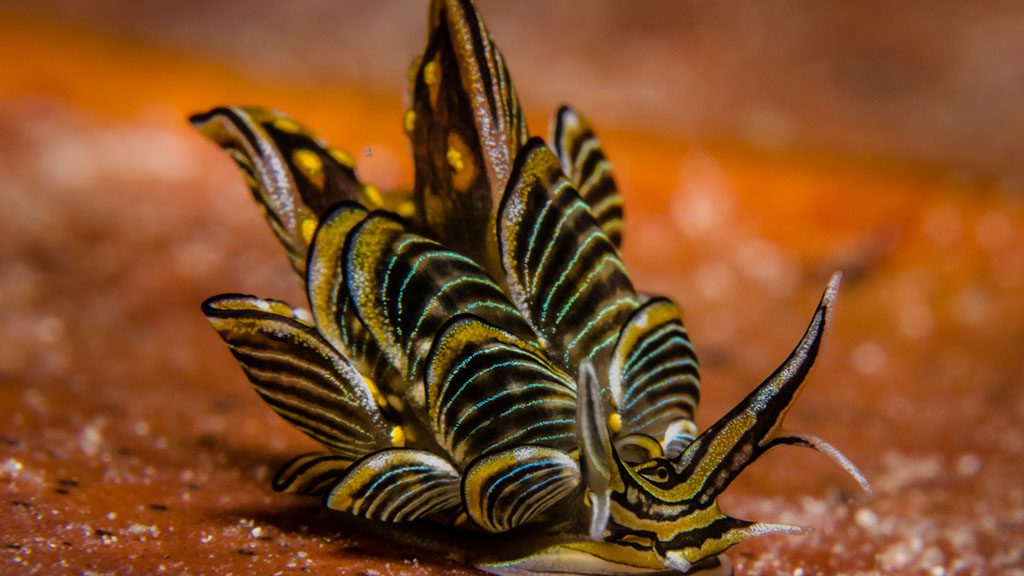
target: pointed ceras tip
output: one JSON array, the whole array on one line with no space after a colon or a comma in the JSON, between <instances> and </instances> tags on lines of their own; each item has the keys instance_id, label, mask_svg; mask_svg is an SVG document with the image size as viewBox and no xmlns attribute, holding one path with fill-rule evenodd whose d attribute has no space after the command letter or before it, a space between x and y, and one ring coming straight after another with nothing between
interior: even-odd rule
<instances>
[{"instance_id":1,"label":"pointed ceras tip","mask_svg":"<svg viewBox=\"0 0 1024 576\"><path fill-rule=\"evenodd\" d=\"M216 108L215 109L205 112L194 113L188 116L187 121L192 127L199 130L214 117Z\"/></svg>"},{"instance_id":2,"label":"pointed ceras tip","mask_svg":"<svg viewBox=\"0 0 1024 576\"><path fill-rule=\"evenodd\" d=\"M194 113L188 116L187 120L191 127L198 131L201 135L218 143L218 136L223 137L225 129L231 118L237 116L239 109L232 107L218 106L203 112Z\"/></svg>"},{"instance_id":3,"label":"pointed ceras tip","mask_svg":"<svg viewBox=\"0 0 1024 576\"><path fill-rule=\"evenodd\" d=\"M829 317L826 318L826 322L830 321L831 311L834 305L843 276L842 271L836 271L831 275L825 290L823 294L821 304L829 309Z\"/></svg>"}]
</instances>

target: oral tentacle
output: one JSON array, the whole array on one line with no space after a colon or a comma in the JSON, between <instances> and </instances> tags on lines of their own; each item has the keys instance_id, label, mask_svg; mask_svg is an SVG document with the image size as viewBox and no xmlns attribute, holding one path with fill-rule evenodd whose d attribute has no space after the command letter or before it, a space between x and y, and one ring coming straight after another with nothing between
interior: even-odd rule
<instances>
[{"instance_id":1,"label":"oral tentacle","mask_svg":"<svg viewBox=\"0 0 1024 576\"><path fill-rule=\"evenodd\" d=\"M723 515L708 525L699 537L692 534L681 535L681 539L667 544L658 550L659 558L666 567L687 574L705 574L695 568L712 559L725 557L721 554L731 547L741 542L754 537L773 534L802 535L810 532L809 528L784 524L754 522ZM726 568L732 570L726 562Z\"/></svg>"},{"instance_id":2,"label":"oral tentacle","mask_svg":"<svg viewBox=\"0 0 1024 576\"><path fill-rule=\"evenodd\" d=\"M796 433L786 433L775 438L768 446L787 445L800 446L813 449L834 461L856 481L866 493L871 494L873 491L868 480L852 462L836 448L821 438L812 435Z\"/></svg>"}]
</instances>

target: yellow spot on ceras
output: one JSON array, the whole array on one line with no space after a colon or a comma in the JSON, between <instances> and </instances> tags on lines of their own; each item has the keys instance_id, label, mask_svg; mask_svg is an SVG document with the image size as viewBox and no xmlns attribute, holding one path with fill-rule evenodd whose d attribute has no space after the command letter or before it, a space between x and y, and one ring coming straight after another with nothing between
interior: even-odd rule
<instances>
[{"instance_id":1,"label":"yellow spot on ceras","mask_svg":"<svg viewBox=\"0 0 1024 576\"><path fill-rule=\"evenodd\" d=\"M423 81L427 86L431 86L437 83L438 79L438 65L435 59L423 65Z\"/></svg>"},{"instance_id":2,"label":"yellow spot on ceras","mask_svg":"<svg viewBox=\"0 0 1024 576\"><path fill-rule=\"evenodd\" d=\"M405 218L410 218L415 215L415 204L411 201L407 200L398 204L395 208L396 213Z\"/></svg>"},{"instance_id":3,"label":"yellow spot on ceras","mask_svg":"<svg viewBox=\"0 0 1024 576\"><path fill-rule=\"evenodd\" d=\"M301 232L303 239L307 245L311 243L312 239L318 224L317 218L310 218L302 221L301 226Z\"/></svg>"},{"instance_id":4,"label":"yellow spot on ceras","mask_svg":"<svg viewBox=\"0 0 1024 576\"><path fill-rule=\"evenodd\" d=\"M383 203L383 199L378 188L377 188L371 184L365 184L363 190L363 195L370 206L367 208L375 208L381 206Z\"/></svg>"},{"instance_id":5,"label":"yellow spot on ceras","mask_svg":"<svg viewBox=\"0 0 1024 576\"><path fill-rule=\"evenodd\" d=\"M405 432L402 426L393 426L391 435L392 445L396 447L401 447L405 446L406 438Z\"/></svg>"},{"instance_id":6,"label":"yellow spot on ceras","mask_svg":"<svg viewBox=\"0 0 1024 576\"><path fill-rule=\"evenodd\" d=\"M340 164L348 168L353 169L355 166L355 162L352 156L343 150L336 148L329 148L328 153L332 158Z\"/></svg>"},{"instance_id":7,"label":"yellow spot on ceras","mask_svg":"<svg viewBox=\"0 0 1024 576\"><path fill-rule=\"evenodd\" d=\"M446 153L446 159L451 170L453 187L459 191L467 191L472 186L477 174L473 156L460 134L452 132L448 136L448 145Z\"/></svg>"},{"instance_id":8,"label":"yellow spot on ceras","mask_svg":"<svg viewBox=\"0 0 1024 576\"><path fill-rule=\"evenodd\" d=\"M464 162L463 164L461 153L452 147L448 147L446 156L449 165L455 173L461 172L464 167Z\"/></svg>"},{"instance_id":9,"label":"yellow spot on ceras","mask_svg":"<svg viewBox=\"0 0 1024 576\"><path fill-rule=\"evenodd\" d=\"M274 119L273 126L279 130L291 134L298 134L303 131L301 126L297 122L290 118L281 116Z\"/></svg>"},{"instance_id":10,"label":"yellow spot on ceras","mask_svg":"<svg viewBox=\"0 0 1024 576\"><path fill-rule=\"evenodd\" d=\"M405 111L403 119L403 126L404 132L408 135L412 135L415 128L416 118L416 114L413 108Z\"/></svg>"},{"instance_id":11,"label":"yellow spot on ceras","mask_svg":"<svg viewBox=\"0 0 1024 576\"><path fill-rule=\"evenodd\" d=\"M422 71L422 79L427 90L427 94L431 107L436 110L440 91L440 74L439 65L436 60L432 60L424 65Z\"/></svg>"},{"instance_id":12,"label":"yellow spot on ceras","mask_svg":"<svg viewBox=\"0 0 1024 576\"><path fill-rule=\"evenodd\" d=\"M608 425L610 430L613 434L618 433L621 429L622 425L622 421L621 417L619 413L615 412L610 414L608 418Z\"/></svg>"},{"instance_id":13,"label":"yellow spot on ceras","mask_svg":"<svg viewBox=\"0 0 1024 576\"><path fill-rule=\"evenodd\" d=\"M367 376L363 376L363 381L365 382L367 390L377 405L382 407L386 405L386 401L374 380Z\"/></svg>"},{"instance_id":14,"label":"yellow spot on ceras","mask_svg":"<svg viewBox=\"0 0 1024 576\"><path fill-rule=\"evenodd\" d=\"M393 409L398 412L402 412L405 408L405 403L402 398L396 395L388 395L386 398L387 404Z\"/></svg>"},{"instance_id":15,"label":"yellow spot on ceras","mask_svg":"<svg viewBox=\"0 0 1024 576\"><path fill-rule=\"evenodd\" d=\"M300 171L307 180L317 188L323 190L325 183L325 175L323 169L323 161L317 153L307 149L297 149L292 154L292 159L293 163Z\"/></svg>"}]
</instances>

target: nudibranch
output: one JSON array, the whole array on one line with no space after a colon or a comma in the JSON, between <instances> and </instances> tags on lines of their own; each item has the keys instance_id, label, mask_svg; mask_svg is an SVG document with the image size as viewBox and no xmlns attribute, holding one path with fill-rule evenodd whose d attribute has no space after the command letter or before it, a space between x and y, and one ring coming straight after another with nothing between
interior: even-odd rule
<instances>
[{"instance_id":1,"label":"nudibranch","mask_svg":"<svg viewBox=\"0 0 1024 576\"><path fill-rule=\"evenodd\" d=\"M609 162L590 123L570 107L558 110L547 142L530 134L503 58L471 0L434 0L430 8L428 46L412 68L410 106L403 120L414 158L415 180L411 192L385 194L358 179L351 156L328 145L290 117L262 108L218 108L191 118L192 124L235 160L308 294L308 309L237 293L215 296L201 307L260 395L276 412L322 445L323 451L297 456L278 473L272 485L279 491L321 497L327 507L404 534L431 525L486 542L475 555L482 571L510 575L732 574L723 551L750 536L801 531L800 527L737 520L719 510L718 497L747 466L773 446L788 444L812 447L831 457L867 489L865 479L847 459L820 438L785 432L782 421L796 399L820 350L838 288L838 273L829 283L802 338L780 367L715 424L700 432L693 419L701 392L697 360L677 306L669 299L637 292L621 259L623 205Z\"/></svg>"}]
</instances>

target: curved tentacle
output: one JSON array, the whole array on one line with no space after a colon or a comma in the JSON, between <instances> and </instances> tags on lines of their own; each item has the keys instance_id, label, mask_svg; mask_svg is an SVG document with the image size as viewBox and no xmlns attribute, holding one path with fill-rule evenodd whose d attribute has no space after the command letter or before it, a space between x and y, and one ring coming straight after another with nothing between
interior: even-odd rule
<instances>
[{"instance_id":1,"label":"curved tentacle","mask_svg":"<svg viewBox=\"0 0 1024 576\"><path fill-rule=\"evenodd\" d=\"M860 470L844 455L837 449L826 441L813 435L787 432L774 438L770 443L769 447L781 445L790 445L810 448L822 454L831 459L852 477L866 493L871 493L872 489L869 482Z\"/></svg>"},{"instance_id":2,"label":"curved tentacle","mask_svg":"<svg viewBox=\"0 0 1024 576\"><path fill-rule=\"evenodd\" d=\"M783 420L799 394L818 354L834 304L840 278L838 272L832 278L802 339L787 359L771 376L721 419L702 433L677 459L680 477L687 479L673 490L677 499L691 501L702 507L710 505L717 497L749 464L774 445L790 442L789 438L794 438L782 430Z\"/></svg>"}]
</instances>

